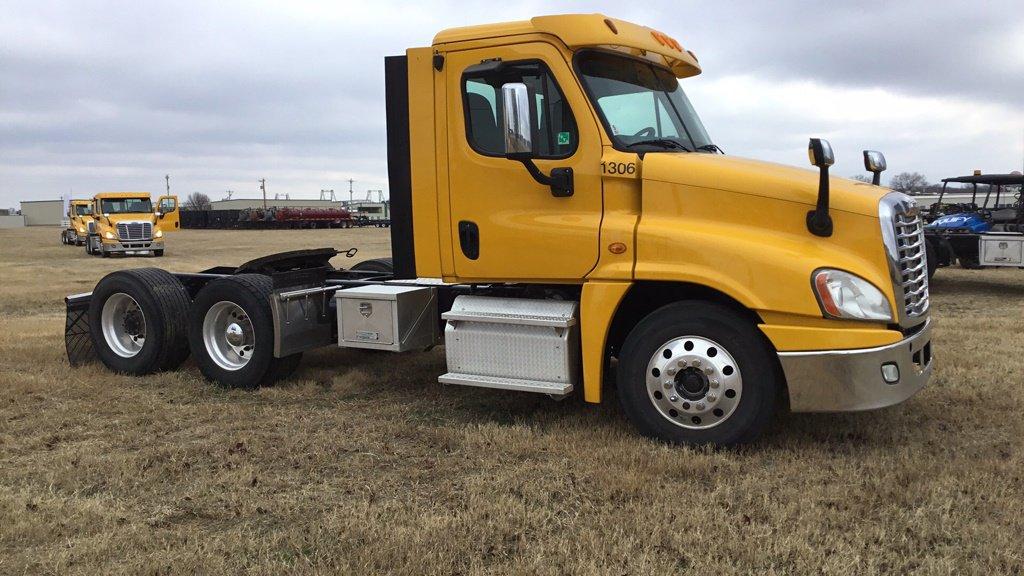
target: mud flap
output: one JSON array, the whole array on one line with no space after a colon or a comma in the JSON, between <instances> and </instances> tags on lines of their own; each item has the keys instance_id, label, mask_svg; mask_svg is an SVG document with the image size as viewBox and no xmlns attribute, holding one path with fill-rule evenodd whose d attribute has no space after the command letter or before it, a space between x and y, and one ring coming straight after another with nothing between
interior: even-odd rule
<instances>
[{"instance_id":1,"label":"mud flap","mask_svg":"<svg viewBox=\"0 0 1024 576\"><path fill-rule=\"evenodd\" d=\"M92 343L89 325L89 317L88 313L91 297L90 293L69 296L65 298L66 308L65 343L68 360L71 366L79 366L94 361L97 357Z\"/></svg>"}]
</instances>

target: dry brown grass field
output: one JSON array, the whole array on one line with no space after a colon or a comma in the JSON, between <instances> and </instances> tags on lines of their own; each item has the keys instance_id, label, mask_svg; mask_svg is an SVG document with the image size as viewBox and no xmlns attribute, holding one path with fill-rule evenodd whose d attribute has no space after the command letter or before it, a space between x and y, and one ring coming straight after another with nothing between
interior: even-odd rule
<instances>
[{"instance_id":1,"label":"dry brown grass field","mask_svg":"<svg viewBox=\"0 0 1024 576\"><path fill-rule=\"evenodd\" d=\"M361 247L356 260L388 254L386 229L263 232L185 231L169 238L166 258L98 259L59 244L56 229L0 230L0 573L91 574L105 573L642 574L707 571L731 573L1022 573L1024 557L1024 270L940 270L933 284L937 369L929 387L900 407L855 415L785 415L758 444L731 452L663 446L635 435L613 402L594 407L574 398L557 404L546 397L436 384L444 363L443 351L397 356L330 349L308 353L295 376L275 387L251 391L224 390L204 381L190 362L180 371L142 380L113 375L98 364L71 370L63 352L63 295L89 290L103 274L122 267L157 266L193 272L215 264L233 264L278 250L318 246Z\"/></svg>"}]
</instances>

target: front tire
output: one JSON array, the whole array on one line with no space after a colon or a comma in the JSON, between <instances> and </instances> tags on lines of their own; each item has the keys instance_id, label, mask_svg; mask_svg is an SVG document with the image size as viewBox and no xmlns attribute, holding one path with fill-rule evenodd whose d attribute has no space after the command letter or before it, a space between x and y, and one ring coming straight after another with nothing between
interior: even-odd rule
<instances>
[{"instance_id":1,"label":"front tire","mask_svg":"<svg viewBox=\"0 0 1024 576\"><path fill-rule=\"evenodd\" d=\"M625 413L642 434L671 443L728 446L750 442L761 434L775 414L781 387L777 364L765 339L752 323L727 307L701 301L684 301L660 307L639 322L627 337L620 354L617 378L619 399Z\"/></svg>"},{"instance_id":2,"label":"front tire","mask_svg":"<svg viewBox=\"0 0 1024 576\"><path fill-rule=\"evenodd\" d=\"M273 285L269 276L257 274L242 274L214 280L200 291L190 311L189 344L196 362L205 378L227 387L248 389L270 385L294 372L301 357L301 353L282 358L273 357L274 331L270 301Z\"/></svg>"},{"instance_id":3,"label":"front tire","mask_svg":"<svg viewBox=\"0 0 1024 576\"><path fill-rule=\"evenodd\" d=\"M115 271L101 279L92 293L89 310L89 327L94 348L101 361L112 371L138 376L177 368L189 355L186 335L189 294L177 278L164 270L151 268Z\"/></svg>"}]
</instances>

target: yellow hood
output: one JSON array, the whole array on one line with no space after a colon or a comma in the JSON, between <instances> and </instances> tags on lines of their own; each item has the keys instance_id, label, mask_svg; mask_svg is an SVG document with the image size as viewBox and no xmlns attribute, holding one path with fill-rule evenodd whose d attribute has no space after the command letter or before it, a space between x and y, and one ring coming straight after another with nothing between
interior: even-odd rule
<instances>
[{"instance_id":1,"label":"yellow hood","mask_svg":"<svg viewBox=\"0 0 1024 576\"><path fill-rule=\"evenodd\" d=\"M818 191L819 175L817 171L732 156L697 153L651 153L644 155L643 168L643 179L733 192L806 204L810 207L815 205ZM879 200L891 190L842 178L830 177L830 209L868 216L877 217Z\"/></svg>"},{"instance_id":2,"label":"yellow hood","mask_svg":"<svg viewBox=\"0 0 1024 576\"><path fill-rule=\"evenodd\" d=\"M115 225L121 222L148 222L156 224L156 218L154 214L146 212L136 213L112 214L104 219L109 219L110 223Z\"/></svg>"}]
</instances>

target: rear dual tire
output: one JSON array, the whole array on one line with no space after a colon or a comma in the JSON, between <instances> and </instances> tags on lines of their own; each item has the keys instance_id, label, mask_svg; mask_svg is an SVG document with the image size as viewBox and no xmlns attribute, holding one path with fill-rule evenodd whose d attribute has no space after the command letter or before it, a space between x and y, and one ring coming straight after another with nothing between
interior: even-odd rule
<instances>
[{"instance_id":1,"label":"rear dual tire","mask_svg":"<svg viewBox=\"0 0 1024 576\"><path fill-rule=\"evenodd\" d=\"M186 327L182 319L187 317L190 301L188 292L177 278L164 270L152 268L116 271L102 278L92 293L89 310L89 327L94 349L102 363L115 372L138 376L177 368L189 355Z\"/></svg>"},{"instance_id":2,"label":"rear dual tire","mask_svg":"<svg viewBox=\"0 0 1024 576\"><path fill-rule=\"evenodd\" d=\"M214 280L201 290L192 304L189 314L188 342L196 363L204 377L226 387L249 389L269 385L290 375L296 370L301 359L301 353L279 358L274 356L274 330L270 302L274 284L268 276L256 274L242 274Z\"/></svg>"}]
</instances>

